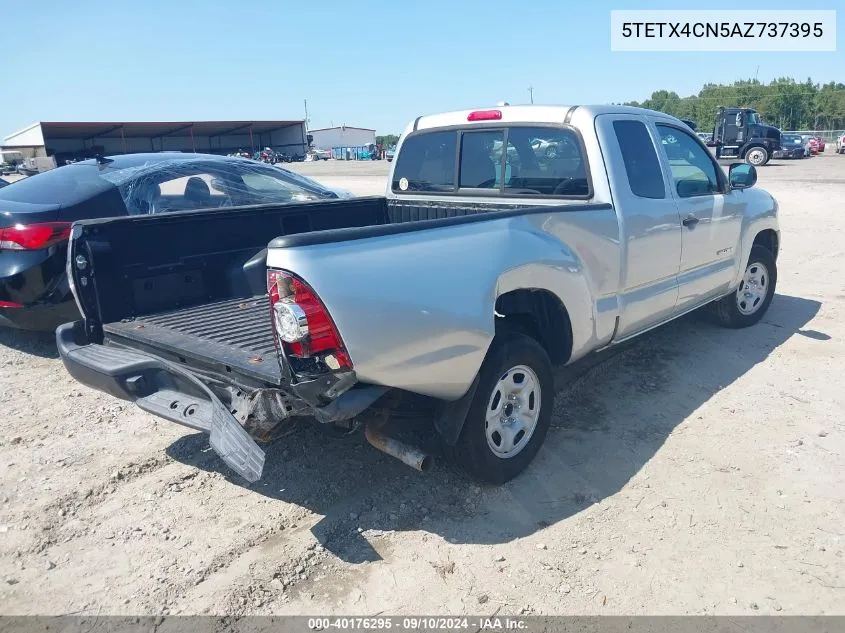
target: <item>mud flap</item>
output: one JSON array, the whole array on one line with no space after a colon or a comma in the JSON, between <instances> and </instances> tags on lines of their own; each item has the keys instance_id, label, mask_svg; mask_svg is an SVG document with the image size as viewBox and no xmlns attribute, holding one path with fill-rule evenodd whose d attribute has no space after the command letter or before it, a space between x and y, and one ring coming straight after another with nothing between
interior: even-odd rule
<instances>
[{"instance_id":1,"label":"mud flap","mask_svg":"<svg viewBox=\"0 0 845 633\"><path fill-rule=\"evenodd\" d=\"M455 446L458 441L478 386L480 374L477 374L467 393L456 401L443 401L439 403L435 413L434 426L448 446Z\"/></svg>"},{"instance_id":2,"label":"mud flap","mask_svg":"<svg viewBox=\"0 0 845 633\"><path fill-rule=\"evenodd\" d=\"M210 445L228 466L251 483L259 480L262 475L265 458L265 454L253 440L248 433L226 409L221 406L214 406L210 431Z\"/></svg>"}]
</instances>

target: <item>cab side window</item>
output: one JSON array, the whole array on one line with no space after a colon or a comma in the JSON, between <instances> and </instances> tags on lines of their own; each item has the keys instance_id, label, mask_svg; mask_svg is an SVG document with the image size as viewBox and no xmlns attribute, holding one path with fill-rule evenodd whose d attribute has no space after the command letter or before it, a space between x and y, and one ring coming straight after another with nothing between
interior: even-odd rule
<instances>
[{"instance_id":1,"label":"cab side window","mask_svg":"<svg viewBox=\"0 0 845 633\"><path fill-rule=\"evenodd\" d=\"M680 129L672 126L657 124L657 128L668 160L670 169L678 195L682 198L720 193L720 182L716 171L717 167L709 153L691 135Z\"/></svg>"},{"instance_id":2,"label":"cab side window","mask_svg":"<svg viewBox=\"0 0 845 633\"><path fill-rule=\"evenodd\" d=\"M632 192L635 196L643 198L660 199L665 199L665 190L662 171L653 143L646 127L642 122L633 120L618 120L613 122L613 128L619 144L629 184Z\"/></svg>"}]
</instances>

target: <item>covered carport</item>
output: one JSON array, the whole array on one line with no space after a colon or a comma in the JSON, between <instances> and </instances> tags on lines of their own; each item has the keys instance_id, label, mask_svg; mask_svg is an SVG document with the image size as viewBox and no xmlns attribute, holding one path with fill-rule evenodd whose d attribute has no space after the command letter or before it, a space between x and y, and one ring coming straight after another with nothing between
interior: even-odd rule
<instances>
[{"instance_id":1,"label":"covered carport","mask_svg":"<svg viewBox=\"0 0 845 633\"><path fill-rule=\"evenodd\" d=\"M174 151L226 154L238 151L254 152L269 146L280 153L305 154L308 148L305 124L302 120L281 121L206 121L184 122L39 122L7 137L1 145L6 149L19 149L27 156L54 156L59 166L68 160L89 158L97 154L108 155L147 152Z\"/></svg>"}]
</instances>

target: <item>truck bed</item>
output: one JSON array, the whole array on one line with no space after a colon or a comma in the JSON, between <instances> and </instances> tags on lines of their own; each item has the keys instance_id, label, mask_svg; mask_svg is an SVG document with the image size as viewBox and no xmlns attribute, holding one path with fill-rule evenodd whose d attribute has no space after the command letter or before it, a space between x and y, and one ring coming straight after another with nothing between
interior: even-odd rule
<instances>
[{"instance_id":1,"label":"truck bed","mask_svg":"<svg viewBox=\"0 0 845 633\"><path fill-rule=\"evenodd\" d=\"M388 201L384 196L281 205L263 205L80 221L75 227L76 237L70 241L70 261L83 261L83 266L73 266L73 283L85 317L85 326L89 342L132 348L180 365L213 381L255 387L280 386L289 379L279 360L273 339L266 285L266 258L268 242L277 237L304 234L336 235L350 240L361 230L393 230L414 225L431 226L468 216L484 216L521 207L515 204L465 203L452 204Z\"/></svg>"},{"instance_id":2,"label":"truck bed","mask_svg":"<svg viewBox=\"0 0 845 633\"><path fill-rule=\"evenodd\" d=\"M223 363L226 371L251 378L260 383L280 384L281 372L276 353L271 326L269 300L267 295L243 299L232 299L129 319L103 325L104 342L153 352L172 361L200 368L206 364L211 368L219 368Z\"/></svg>"}]
</instances>

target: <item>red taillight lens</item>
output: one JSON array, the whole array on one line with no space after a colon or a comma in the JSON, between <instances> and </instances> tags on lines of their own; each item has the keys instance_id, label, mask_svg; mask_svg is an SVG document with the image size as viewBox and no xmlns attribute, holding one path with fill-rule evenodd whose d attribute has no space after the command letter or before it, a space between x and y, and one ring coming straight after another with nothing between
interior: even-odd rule
<instances>
[{"instance_id":1,"label":"red taillight lens","mask_svg":"<svg viewBox=\"0 0 845 633\"><path fill-rule=\"evenodd\" d=\"M71 229L71 223L59 222L43 223L25 225L20 224L0 229L0 249L9 250L34 250L46 248L69 238Z\"/></svg>"},{"instance_id":2,"label":"red taillight lens","mask_svg":"<svg viewBox=\"0 0 845 633\"><path fill-rule=\"evenodd\" d=\"M0 301L0 308L20 308L24 305L16 302L4 301Z\"/></svg>"},{"instance_id":3,"label":"red taillight lens","mask_svg":"<svg viewBox=\"0 0 845 633\"><path fill-rule=\"evenodd\" d=\"M502 112L499 110L484 110L480 111L471 112L466 119L471 122L474 121L501 120L502 116Z\"/></svg>"},{"instance_id":4,"label":"red taillight lens","mask_svg":"<svg viewBox=\"0 0 845 633\"><path fill-rule=\"evenodd\" d=\"M338 331L327 310L313 289L305 282L289 272L280 270L269 270L267 276L273 326L277 341L284 346L286 354L297 357L311 357L320 354L331 369L343 367L351 370L352 364ZM333 368L328 356L333 356L337 366Z\"/></svg>"}]
</instances>

